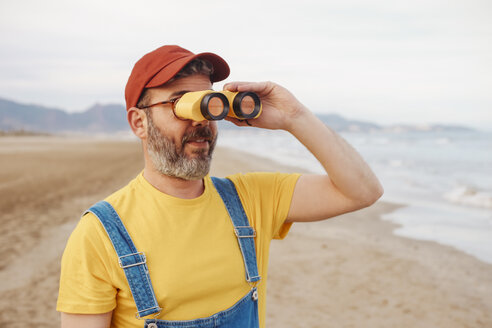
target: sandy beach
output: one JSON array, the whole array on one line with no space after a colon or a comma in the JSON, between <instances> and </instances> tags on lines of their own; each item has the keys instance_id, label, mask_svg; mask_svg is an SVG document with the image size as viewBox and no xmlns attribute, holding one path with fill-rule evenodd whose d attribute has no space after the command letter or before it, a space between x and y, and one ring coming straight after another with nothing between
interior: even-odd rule
<instances>
[{"instance_id":1,"label":"sandy beach","mask_svg":"<svg viewBox=\"0 0 492 328\"><path fill-rule=\"evenodd\" d=\"M492 266L447 246L395 236L392 232L397 226L381 219L382 215L403 205L379 202L369 208L321 222L294 224L286 240L272 242L268 282L267 311L267 327L492 327ZM123 186L141 171L143 162L139 143L135 141L32 136L28 137L0 137L0 247L2 255L0 259L0 327L59 327L59 314L55 310L58 286L60 260L66 241L82 212L92 204ZM237 172L260 171L275 171L292 172L301 170L226 148L217 148L211 174L221 176Z\"/></svg>"}]
</instances>

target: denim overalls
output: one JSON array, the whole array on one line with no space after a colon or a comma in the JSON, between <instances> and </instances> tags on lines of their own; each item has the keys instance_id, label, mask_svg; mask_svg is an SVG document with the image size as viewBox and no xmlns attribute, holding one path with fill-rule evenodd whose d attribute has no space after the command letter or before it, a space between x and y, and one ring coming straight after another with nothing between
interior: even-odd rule
<instances>
[{"instance_id":1,"label":"denim overalls","mask_svg":"<svg viewBox=\"0 0 492 328\"><path fill-rule=\"evenodd\" d=\"M136 317L140 319L153 314L157 317L163 309L158 306L150 279L145 254L137 250L117 213L109 203L101 201L90 208L87 212L91 212L99 218L109 237L119 258L119 265L124 271L134 299L137 309ZM203 328L255 328L259 328L258 307L258 292L256 287L252 287L249 293L231 307L209 317L183 321L171 321L155 319L146 319L144 328L166 328L170 327ZM261 279L258 273L254 239L256 235L255 231L250 225L234 185L231 180L212 177L213 183L222 199L231 218L243 258L246 274L246 281L251 284Z\"/></svg>"}]
</instances>

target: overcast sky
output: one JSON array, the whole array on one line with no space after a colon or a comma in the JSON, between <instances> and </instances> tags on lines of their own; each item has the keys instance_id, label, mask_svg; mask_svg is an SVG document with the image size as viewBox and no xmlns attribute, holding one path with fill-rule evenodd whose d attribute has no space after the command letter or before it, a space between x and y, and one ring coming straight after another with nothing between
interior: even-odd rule
<instances>
[{"instance_id":1,"label":"overcast sky","mask_svg":"<svg viewBox=\"0 0 492 328\"><path fill-rule=\"evenodd\" d=\"M230 64L232 72L228 80L272 80L285 86L314 111L320 113L337 113L349 118L369 120L379 123L443 123L462 124L492 130L492 0L365 1L329 0L283 1L164 1L89 0L79 1L0 0L0 97L24 103L32 103L74 111L85 110L95 103L124 103L124 87L133 65L142 55L164 44L178 44L194 52L212 51L219 54ZM215 86L222 89L223 82Z\"/></svg>"}]
</instances>

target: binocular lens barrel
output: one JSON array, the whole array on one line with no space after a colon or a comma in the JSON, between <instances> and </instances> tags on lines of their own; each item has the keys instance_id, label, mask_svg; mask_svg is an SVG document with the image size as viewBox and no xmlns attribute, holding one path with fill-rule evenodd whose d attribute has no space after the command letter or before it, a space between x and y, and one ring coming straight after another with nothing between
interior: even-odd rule
<instances>
[{"instance_id":1,"label":"binocular lens barrel","mask_svg":"<svg viewBox=\"0 0 492 328\"><path fill-rule=\"evenodd\" d=\"M240 92L234 97L233 104L233 110L236 117L240 119L247 119L256 118L260 111L261 107L261 103L259 98L256 93L250 92Z\"/></svg>"},{"instance_id":2,"label":"binocular lens barrel","mask_svg":"<svg viewBox=\"0 0 492 328\"><path fill-rule=\"evenodd\" d=\"M204 96L200 104L200 110L204 118L208 120L220 120L224 118L228 114L229 110L229 103L227 98L223 94L214 92L215 93L210 93Z\"/></svg>"}]
</instances>

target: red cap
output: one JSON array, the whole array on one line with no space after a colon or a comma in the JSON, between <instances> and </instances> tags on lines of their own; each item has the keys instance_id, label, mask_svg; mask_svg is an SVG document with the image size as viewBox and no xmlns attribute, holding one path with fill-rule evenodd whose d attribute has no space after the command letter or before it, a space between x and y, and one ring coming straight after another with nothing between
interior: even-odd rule
<instances>
[{"instance_id":1,"label":"red cap","mask_svg":"<svg viewBox=\"0 0 492 328\"><path fill-rule=\"evenodd\" d=\"M223 80L229 76L230 70L228 64L218 55L211 53L206 53L194 54L187 50L175 45L165 45L143 56L135 65L128 80L125 90L125 97L127 110L132 107L136 106L142 92L146 88L161 86L172 78L187 64L194 59L199 58L209 61L215 67L211 76L211 82L215 82Z\"/></svg>"}]
</instances>

